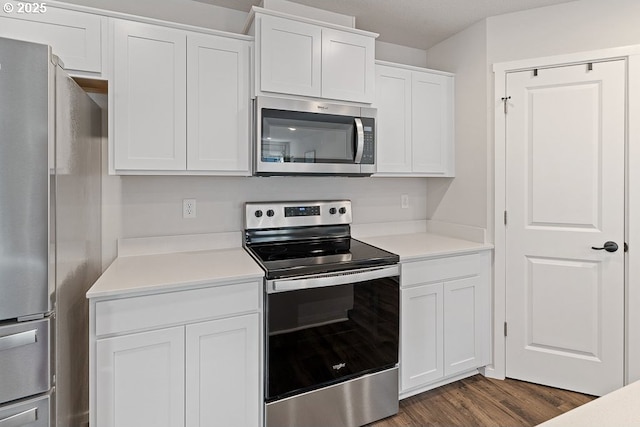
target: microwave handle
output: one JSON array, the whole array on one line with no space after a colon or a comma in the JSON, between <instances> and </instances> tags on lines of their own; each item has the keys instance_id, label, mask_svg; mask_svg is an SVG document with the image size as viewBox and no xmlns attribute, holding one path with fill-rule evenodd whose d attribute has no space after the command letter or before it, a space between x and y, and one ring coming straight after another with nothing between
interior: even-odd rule
<instances>
[{"instance_id":1,"label":"microwave handle","mask_svg":"<svg viewBox=\"0 0 640 427\"><path fill-rule=\"evenodd\" d=\"M362 121L360 118L354 118L356 129L356 149L354 161L355 164L360 164L363 156L364 144L364 131Z\"/></svg>"}]
</instances>

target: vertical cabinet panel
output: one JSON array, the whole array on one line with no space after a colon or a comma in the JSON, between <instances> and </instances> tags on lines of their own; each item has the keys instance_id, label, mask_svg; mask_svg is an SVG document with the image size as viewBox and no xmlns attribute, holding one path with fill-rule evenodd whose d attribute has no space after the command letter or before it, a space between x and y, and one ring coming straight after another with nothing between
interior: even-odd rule
<instances>
[{"instance_id":1,"label":"vertical cabinet panel","mask_svg":"<svg viewBox=\"0 0 640 427\"><path fill-rule=\"evenodd\" d=\"M243 316L191 325L186 326L186 384L186 398L187 404L186 427L200 427L217 426L234 427L255 426L259 424L260 403L259 392L259 351L258 314Z\"/></svg>"},{"instance_id":2,"label":"vertical cabinet panel","mask_svg":"<svg viewBox=\"0 0 640 427\"><path fill-rule=\"evenodd\" d=\"M306 96L321 97L321 45L322 41L321 28L313 25L272 16L263 16L261 20L260 41L260 87L262 91L287 93Z\"/></svg>"},{"instance_id":3,"label":"vertical cabinet panel","mask_svg":"<svg viewBox=\"0 0 640 427\"><path fill-rule=\"evenodd\" d=\"M188 35L187 44L187 101L188 122L187 139L187 170L212 170L249 175L249 95L248 91L249 71L249 45L242 41L212 36L198 35Z\"/></svg>"},{"instance_id":4,"label":"vertical cabinet panel","mask_svg":"<svg viewBox=\"0 0 640 427\"><path fill-rule=\"evenodd\" d=\"M401 359L401 389L406 390L441 378L444 374L442 353L443 343L443 287L441 283L402 289L402 311Z\"/></svg>"},{"instance_id":5,"label":"vertical cabinet panel","mask_svg":"<svg viewBox=\"0 0 640 427\"><path fill-rule=\"evenodd\" d=\"M96 405L97 411L96 418L98 427L177 427L184 426L184 327L176 327L161 330L98 340L96 344L97 382L101 386L97 388Z\"/></svg>"},{"instance_id":6,"label":"vertical cabinet panel","mask_svg":"<svg viewBox=\"0 0 640 427\"><path fill-rule=\"evenodd\" d=\"M114 23L114 107L114 137L117 142L114 161L116 169L161 170L184 170L186 163L186 117L184 113L186 109L186 34L180 31L151 25L119 20Z\"/></svg>"},{"instance_id":7,"label":"vertical cabinet panel","mask_svg":"<svg viewBox=\"0 0 640 427\"><path fill-rule=\"evenodd\" d=\"M446 175L452 175L453 169L453 78L448 76L426 73L414 72L412 82L412 122L413 156L412 160L414 172L423 172Z\"/></svg>"},{"instance_id":8,"label":"vertical cabinet panel","mask_svg":"<svg viewBox=\"0 0 640 427\"><path fill-rule=\"evenodd\" d=\"M373 103L375 96L375 67L374 62L375 42L374 38L330 29L322 28L322 96L326 98L351 100L356 102Z\"/></svg>"},{"instance_id":9,"label":"vertical cabinet panel","mask_svg":"<svg viewBox=\"0 0 640 427\"><path fill-rule=\"evenodd\" d=\"M376 66L376 89L377 127L377 151L376 156L377 168L378 172L411 172L412 165L411 160L412 153L411 146L411 94L412 72L404 69L384 66Z\"/></svg>"},{"instance_id":10,"label":"vertical cabinet panel","mask_svg":"<svg viewBox=\"0 0 640 427\"><path fill-rule=\"evenodd\" d=\"M470 278L455 280L445 283L444 288L444 335L452 338L445 341L444 350L444 375L450 375L480 366L481 358L480 344L482 335L480 325L482 324L481 309L479 305L482 301L478 294L478 275Z\"/></svg>"}]
</instances>

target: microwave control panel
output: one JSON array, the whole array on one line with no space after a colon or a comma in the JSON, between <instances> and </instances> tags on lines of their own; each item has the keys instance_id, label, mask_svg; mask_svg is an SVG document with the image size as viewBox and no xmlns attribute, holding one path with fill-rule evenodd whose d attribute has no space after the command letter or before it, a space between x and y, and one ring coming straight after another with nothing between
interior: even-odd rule
<instances>
[{"instance_id":1,"label":"microwave control panel","mask_svg":"<svg viewBox=\"0 0 640 427\"><path fill-rule=\"evenodd\" d=\"M363 125L364 135L364 140L363 155L361 160L361 164L375 164L375 122L373 118L362 117L361 120Z\"/></svg>"}]
</instances>

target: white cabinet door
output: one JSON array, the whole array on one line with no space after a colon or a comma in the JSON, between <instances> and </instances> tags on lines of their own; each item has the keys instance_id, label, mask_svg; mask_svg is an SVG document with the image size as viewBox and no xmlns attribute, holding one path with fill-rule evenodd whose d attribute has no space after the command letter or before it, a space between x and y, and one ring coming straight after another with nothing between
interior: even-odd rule
<instances>
[{"instance_id":1,"label":"white cabinet door","mask_svg":"<svg viewBox=\"0 0 640 427\"><path fill-rule=\"evenodd\" d=\"M423 72L414 72L412 80L412 168L414 172L445 176L453 176L454 170L453 133L453 77Z\"/></svg>"},{"instance_id":2,"label":"white cabinet door","mask_svg":"<svg viewBox=\"0 0 640 427\"><path fill-rule=\"evenodd\" d=\"M258 313L190 325L186 326L186 402L186 427L208 427L215 426L234 427L257 427L259 424L261 405L259 390L259 320Z\"/></svg>"},{"instance_id":3,"label":"white cabinet door","mask_svg":"<svg viewBox=\"0 0 640 427\"><path fill-rule=\"evenodd\" d=\"M473 277L449 281L444 283L444 335L446 339L444 345L444 375L446 376L478 367L482 365L482 313L483 309L480 305L484 300L480 294L482 291L478 275Z\"/></svg>"},{"instance_id":4,"label":"white cabinet door","mask_svg":"<svg viewBox=\"0 0 640 427\"><path fill-rule=\"evenodd\" d=\"M321 97L321 45L322 41L321 28L317 26L288 19L265 15L261 17L260 26L260 85L260 91L275 92L317 97Z\"/></svg>"},{"instance_id":5,"label":"white cabinet door","mask_svg":"<svg viewBox=\"0 0 640 427\"><path fill-rule=\"evenodd\" d=\"M216 171L230 174L249 175L249 127L250 123L249 94L249 45L243 41L213 36L190 34L187 40L187 122L187 170Z\"/></svg>"},{"instance_id":6,"label":"white cabinet door","mask_svg":"<svg viewBox=\"0 0 640 427\"><path fill-rule=\"evenodd\" d=\"M364 103L373 103L375 96L375 67L374 62L375 38L332 29L322 28L322 97Z\"/></svg>"},{"instance_id":7,"label":"white cabinet door","mask_svg":"<svg viewBox=\"0 0 640 427\"><path fill-rule=\"evenodd\" d=\"M129 21L117 20L114 25L113 80L114 126L114 169L157 170L185 170L186 163L186 34L182 31Z\"/></svg>"},{"instance_id":8,"label":"white cabinet door","mask_svg":"<svg viewBox=\"0 0 640 427\"><path fill-rule=\"evenodd\" d=\"M432 382L442 377L444 373L443 364L443 287L442 283L435 283L401 290L401 326L401 391L408 390L415 387Z\"/></svg>"},{"instance_id":9,"label":"white cabinet door","mask_svg":"<svg viewBox=\"0 0 640 427\"><path fill-rule=\"evenodd\" d=\"M453 76L399 66L376 64L376 74L375 105L378 110L376 143L377 147L377 173L384 176L435 176L450 177L454 176L454 128L453 93L454 83Z\"/></svg>"},{"instance_id":10,"label":"white cabinet door","mask_svg":"<svg viewBox=\"0 0 640 427\"><path fill-rule=\"evenodd\" d=\"M45 3L26 3L14 1L3 2L4 8L13 7L13 13L0 13L0 37L4 37L51 45L53 53L61 58L65 68L72 73L76 70L97 73L102 72L102 38L102 23L105 18L97 15L53 7Z\"/></svg>"},{"instance_id":11,"label":"white cabinet door","mask_svg":"<svg viewBox=\"0 0 640 427\"><path fill-rule=\"evenodd\" d=\"M96 424L100 427L177 427L184 426L184 327L176 327L155 331L97 340L96 347L97 384L96 399Z\"/></svg>"},{"instance_id":12,"label":"white cabinet door","mask_svg":"<svg viewBox=\"0 0 640 427\"><path fill-rule=\"evenodd\" d=\"M401 68L376 65L376 99L375 106L377 110L376 159L377 172L411 172L412 167L411 134L411 94L412 72Z\"/></svg>"}]
</instances>

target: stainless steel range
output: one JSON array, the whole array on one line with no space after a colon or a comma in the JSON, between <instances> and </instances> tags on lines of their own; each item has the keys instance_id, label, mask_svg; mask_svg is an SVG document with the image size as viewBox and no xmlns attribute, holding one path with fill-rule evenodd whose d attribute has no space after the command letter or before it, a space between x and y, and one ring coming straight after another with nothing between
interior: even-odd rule
<instances>
[{"instance_id":1,"label":"stainless steel range","mask_svg":"<svg viewBox=\"0 0 640 427\"><path fill-rule=\"evenodd\" d=\"M265 418L267 427L282 426L309 427L332 426L359 426L398 413L399 256L351 238L350 231L352 215L350 200L277 203L247 203L245 209L245 247L265 270Z\"/></svg>"}]
</instances>

